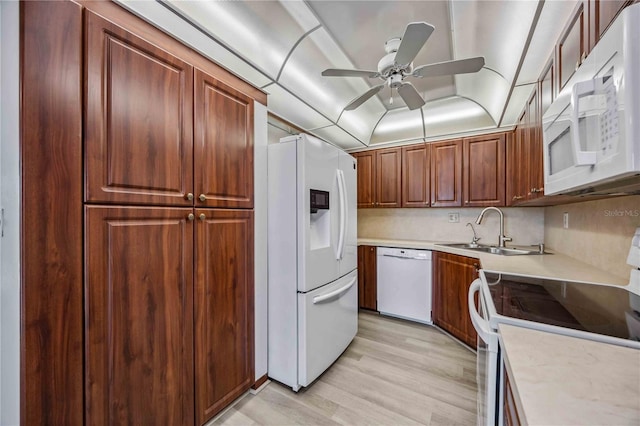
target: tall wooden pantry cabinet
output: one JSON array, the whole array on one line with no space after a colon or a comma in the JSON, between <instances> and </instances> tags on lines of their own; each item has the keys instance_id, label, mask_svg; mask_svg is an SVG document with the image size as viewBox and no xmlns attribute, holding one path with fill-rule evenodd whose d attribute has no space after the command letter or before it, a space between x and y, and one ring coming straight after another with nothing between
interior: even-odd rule
<instances>
[{"instance_id":1,"label":"tall wooden pantry cabinet","mask_svg":"<svg viewBox=\"0 0 640 426\"><path fill-rule=\"evenodd\" d=\"M26 2L21 4L22 76L22 163L34 165L23 177L23 223L33 223L23 229L23 324L21 414L24 424L157 424L202 425L254 384L253 275L254 261L253 164L254 102L266 103L266 95L111 2ZM44 181L48 192L41 198L29 197ZM48 210L37 223L32 212Z\"/></svg>"}]
</instances>

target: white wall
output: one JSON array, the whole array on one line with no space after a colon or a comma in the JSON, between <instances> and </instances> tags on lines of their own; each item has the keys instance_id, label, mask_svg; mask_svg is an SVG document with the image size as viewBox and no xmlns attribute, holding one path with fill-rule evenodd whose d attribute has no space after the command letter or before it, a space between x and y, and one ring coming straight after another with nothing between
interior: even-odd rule
<instances>
[{"instance_id":1,"label":"white wall","mask_svg":"<svg viewBox=\"0 0 640 426\"><path fill-rule=\"evenodd\" d=\"M255 259L255 277L254 281L255 289L254 314L255 318L255 380L267 374L267 300L267 220L267 146L268 142L267 131L267 109L264 105L254 102L254 124L255 128L254 147L254 212L255 222L254 227L255 249L254 255Z\"/></svg>"},{"instance_id":2,"label":"white wall","mask_svg":"<svg viewBox=\"0 0 640 426\"><path fill-rule=\"evenodd\" d=\"M4 233L0 240L0 425L19 425L19 372L20 338L20 302L19 255L20 251L19 232L19 175L19 23L19 5L17 1L0 1L0 128L0 209L4 209Z\"/></svg>"}]
</instances>

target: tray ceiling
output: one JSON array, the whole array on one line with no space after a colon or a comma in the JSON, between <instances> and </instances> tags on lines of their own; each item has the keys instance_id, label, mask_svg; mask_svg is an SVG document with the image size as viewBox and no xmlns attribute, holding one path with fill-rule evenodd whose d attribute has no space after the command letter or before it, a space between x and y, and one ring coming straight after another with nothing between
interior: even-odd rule
<instances>
[{"instance_id":1,"label":"tray ceiling","mask_svg":"<svg viewBox=\"0 0 640 426\"><path fill-rule=\"evenodd\" d=\"M576 1L472 1L468 0L394 1L152 1L118 0L120 4L268 93L269 111L309 132L349 150L373 144L398 143L513 126L532 89L531 83L541 72L561 29L576 5ZM384 52L385 40L402 35L407 23L425 20L437 28L414 61L414 66L475 56L485 56L485 67L478 73L446 77L410 79L428 102L421 110L409 111L395 92L390 104L390 90L386 88L354 111L345 112L344 107L353 99L381 81L375 79L323 77L319 74L326 68L375 69Z\"/></svg>"}]
</instances>

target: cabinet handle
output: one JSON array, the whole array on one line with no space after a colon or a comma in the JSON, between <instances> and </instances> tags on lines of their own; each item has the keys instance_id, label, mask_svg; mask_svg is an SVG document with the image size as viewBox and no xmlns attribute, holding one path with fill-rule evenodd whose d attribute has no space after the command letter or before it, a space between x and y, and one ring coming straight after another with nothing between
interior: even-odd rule
<instances>
[{"instance_id":1,"label":"cabinet handle","mask_svg":"<svg viewBox=\"0 0 640 426\"><path fill-rule=\"evenodd\" d=\"M199 216L199 219L203 221L206 219L206 215L203 213L202 212Z\"/></svg>"},{"instance_id":2,"label":"cabinet handle","mask_svg":"<svg viewBox=\"0 0 640 426\"><path fill-rule=\"evenodd\" d=\"M198 197L201 202L205 202L207 199L205 195L206 194L200 194L199 197Z\"/></svg>"},{"instance_id":3,"label":"cabinet handle","mask_svg":"<svg viewBox=\"0 0 640 426\"><path fill-rule=\"evenodd\" d=\"M189 213L191 214L188 214L187 218L189 221L193 221L195 219L195 215L193 213Z\"/></svg>"},{"instance_id":4,"label":"cabinet handle","mask_svg":"<svg viewBox=\"0 0 640 426\"><path fill-rule=\"evenodd\" d=\"M512 200L519 200L525 198L522 196L517 195L513 197Z\"/></svg>"},{"instance_id":5,"label":"cabinet handle","mask_svg":"<svg viewBox=\"0 0 640 426\"><path fill-rule=\"evenodd\" d=\"M188 193L185 197L187 200L192 201L194 198L194 194L192 193Z\"/></svg>"}]
</instances>

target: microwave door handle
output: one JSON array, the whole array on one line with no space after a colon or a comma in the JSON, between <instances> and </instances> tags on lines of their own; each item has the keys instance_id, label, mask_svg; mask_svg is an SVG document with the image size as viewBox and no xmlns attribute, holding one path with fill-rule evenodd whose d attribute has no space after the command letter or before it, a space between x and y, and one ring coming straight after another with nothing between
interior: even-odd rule
<instances>
[{"instance_id":1,"label":"microwave door handle","mask_svg":"<svg viewBox=\"0 0 640 426\"><path fill-rule=\"evenodd\" d=\"M588 80L575 83L572 88L571 102L572 110L571 118L572 134L572 145L576 162L575 166L586 166L595 165L597 161L596 155L596 151L582 151L580 145L579 122L579 99L584 96L594 93L596 88L596 84L602 79L598 78L597 80Z\"/></svg>"},{"instance_id":2,"label":"microwave door handle","mask_svg":"<svg viewBox=\"0 0 640 426\"><path fill-rule=\"evenodd\" d=\"M493 332L490 327L489 322L482 317L478 312L475 305L475 294L478 293L478 302L482 304L480 289L482 284L481 280L478 278L474 280L470 286L468 296L468 307L472 323L477 333L482 340L487 343L490 351L497 351L498 337L497 333Z\"/></svg>"}]
</instances>

